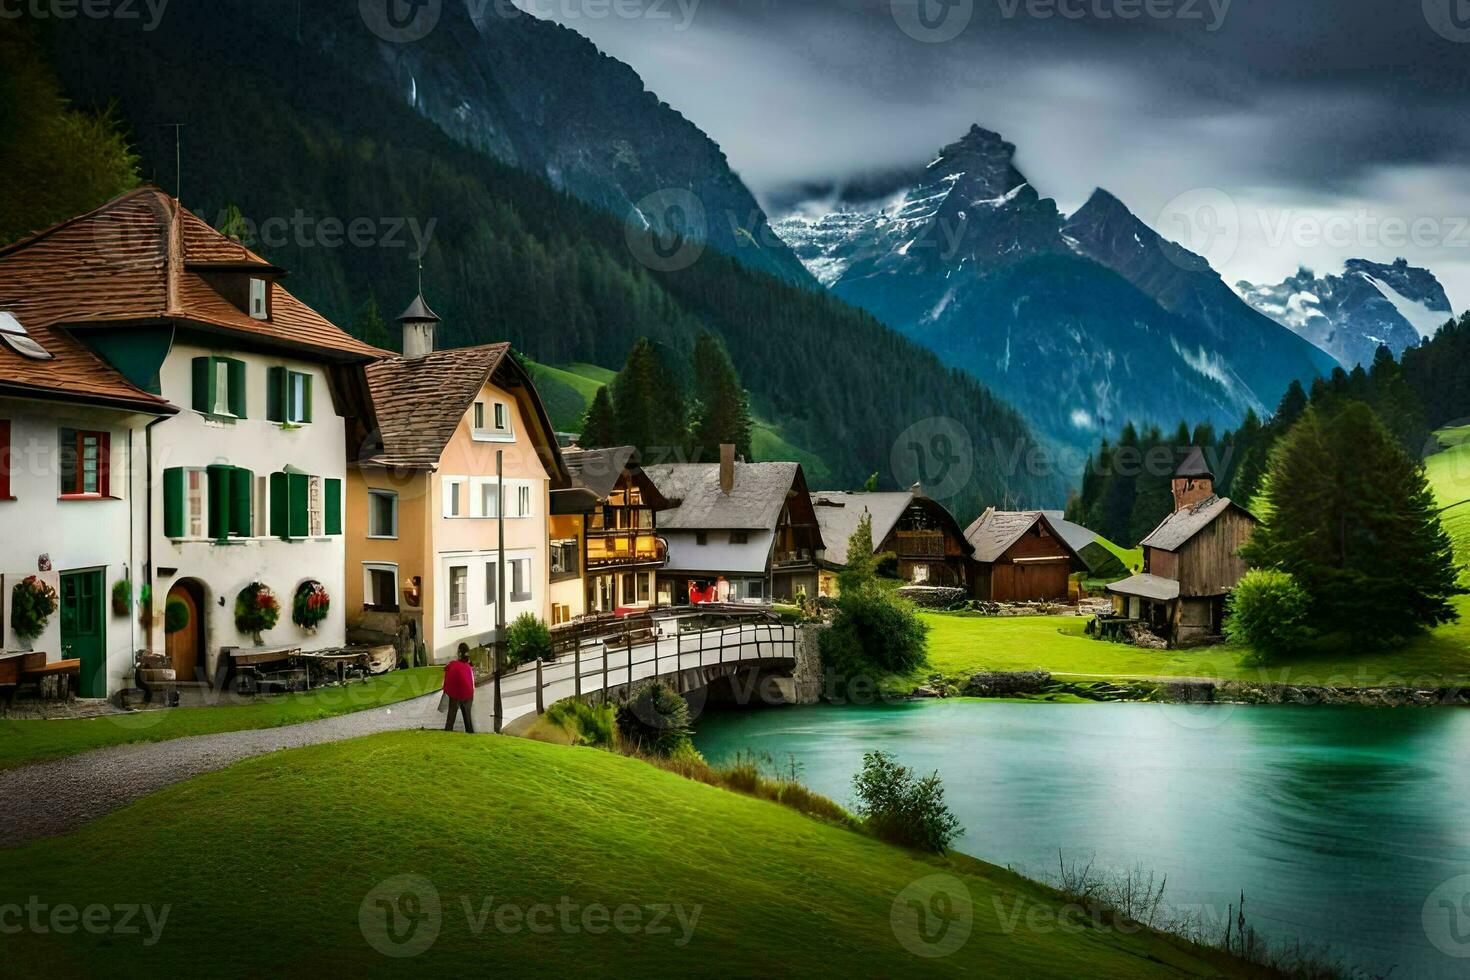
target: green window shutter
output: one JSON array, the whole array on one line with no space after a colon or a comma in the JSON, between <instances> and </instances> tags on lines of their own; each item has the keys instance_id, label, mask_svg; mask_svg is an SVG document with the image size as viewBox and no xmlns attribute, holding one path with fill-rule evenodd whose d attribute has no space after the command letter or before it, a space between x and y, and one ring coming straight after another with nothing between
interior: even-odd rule
<instances>
[{"instance_id":1,"label":"green window shutter","mask_svg":"<svg viewBox=\"0 0 1470 980\"><path fill-rule=\"evenodd\" d=\"M229 410L235 416L242 419L247 417L246 364L238 359L227 359Z\"/></svg>"},{"instance_id":2,"label":"green window shutter","mask_svg":"<svg viewBox=\"0 0 1470 980\"><path fill-rule=\"evenodd\" d=\"M268 369L267 415L268 421L283 422L287 419L287 370L282 367L272 367Z\"/></svg>"},{"instance_id":3,"label":"green window shutter","mask_svg":"<svg viewBox=\"0 0 1470 980\"><path fill-rule=\"evenodd\" d=\"M292 539L309 537L308 501L309 493L309 476L304 473L287 473L289 488L289 534Z\"/></svg>"},{"instance_id":4,"label":"green window shutter","mask_svg":"<svg viewBox=\"0 0 1470 980\"><path fill-rule=\"evenodd\" d=\"M234 466L231 470L230 484L231 488L230 503L230 529L233 534L244 537L254 536L253 511L253 472Z\"/></svg>"},{"instance_id":5,"label":"green window shutter","mask_svg":"<svg viewBox=\"0 0 1470 980\"><path fill-rule=\"evenodd\" d=\"M289 541L289 495L288 474L284 472L273 472L269 476L270 492L270 535Z\"/></svg>"},{"instance_id":6,"label":"green window shutter","mask_svg":"<svg viewBox=\"0 0 1470 980\"><path fill-rule=\"evenodd\" d=\"M208 517L207 524L209 537L215 540L224 540L229 538L231 526L230 510L232 475L233 468L227 465L215 464L207 467L208 503Z\"/></svg>"},{"instance_id":7,"label":"green window shutter","mask_svg":"<svg viewBox=\"0 0 1470 980\"><path fill-rule=\"evenodd\" d=\"M324 479L324 527L326 535L340 535L342 531L342 481L335 479Z\"/></svg>"},{"instance_id":8,"label":"green window shutter","mask_svg":"<svg viewBox=\"0 0 1470 980\"><path fill-rule=\"evenodd\" d=\"M164 534L170 538L183 538L185 533L184 504L185 473L182 467L167 468L163 474L164 526Z\"/></svg>"},{"instance_id":9,"label":"green window shutter","mask_svg":"<svg viewBox=\"0 0 1470 980\"><path fill-rule=\"evenodd\" d=\"M306 375L303 379L304 404L302 415L304 422L313 422L313 408L312 385L313 379L310 375Z\"/></svg>"},{"instance_id":10,"label":"green window shutter","mask_svg":"<svg viewBox=\"0 0 1470 980\"><path fill-rule=\"evenodd\" d=\"M192 405L196 411L208 413L213 410L215 394L215 373L213 369L213 359L209 357L195 357L192 361L193 376Z\"/></svg>"}]
</instances>

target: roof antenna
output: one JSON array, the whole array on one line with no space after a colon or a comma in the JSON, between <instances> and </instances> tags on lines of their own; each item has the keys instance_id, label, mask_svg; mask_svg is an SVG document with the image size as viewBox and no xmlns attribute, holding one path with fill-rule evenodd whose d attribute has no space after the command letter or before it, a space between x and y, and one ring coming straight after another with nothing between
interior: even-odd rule
<instances>
[{"instance_id":1,"label":"roof antenna","mask_svg":"<svg viewBox=\"0 0 1470 980\"><path fill-rule=\"evenodd\" d=\"M181 131L184 124L177 122L172 123L164 123L163 126L172 126L175 130L176 170L176 187L175 198L181 201Z\"/></svg>"}]
</instances>

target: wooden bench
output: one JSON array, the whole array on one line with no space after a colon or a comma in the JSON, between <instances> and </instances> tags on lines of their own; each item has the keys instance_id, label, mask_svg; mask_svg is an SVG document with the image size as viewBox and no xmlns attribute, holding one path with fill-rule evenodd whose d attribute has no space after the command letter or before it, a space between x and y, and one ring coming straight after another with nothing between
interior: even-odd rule
<instances>
[{"instance_id":1,"label":"wooden bench","mask_svg":"<svg viewBox=\"0 0 1470 980\"><path fill-rule=\"evenodd\" d=\"M45 663L45 655L41 653L39 662L31 662L23 665L21 672L21 683L36 683L40 697L63 700L79 689L81 665L80 659L68 659L49 663Z\"/></svg>"}]
</instances>

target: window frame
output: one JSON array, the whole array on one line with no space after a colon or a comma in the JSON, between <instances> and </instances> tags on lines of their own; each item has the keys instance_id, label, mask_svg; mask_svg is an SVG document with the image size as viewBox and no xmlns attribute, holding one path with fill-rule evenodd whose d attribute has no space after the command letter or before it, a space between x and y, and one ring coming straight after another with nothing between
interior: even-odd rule
<instances>
[{"instance_id":1,"label":"window frame","mask_svg":"<svg viewBox=\"0 0 1470 980\"><path fill-rule=\"evenodd\" d=\"M396 491L374 488L368 488L368 532L367 537L371 540L396 540L399 535L399 496ZM388 533L375 533L374 528L375 519L377 512L376 503L380 500L387 500L390 504L389 512L390 524L390 529Z\"/></svg>"},{"instance_id":2,"label":"window frame","mask_svg":"<svg viewBox=\"0 0 1470 980\"><path fill-rule=\"evenodd\" d=\"M399 601L400 591L399 567L397 563L387 562L363 562L364 584L363 609L382 612L399 612L402 605ZM373 573L386 573L392 575L392 596L394 600L391 606L377 603L373 601L375 594L373 586Z\"/></svg>"},{"instance_id":3,"label":"window frame","mask_svg":"<svg viewBox=\"0 0 1470 980\"><path fill-rule=\"evenodd\" d=\"M524 602L531 601L534 595L531 583L531 559L527 558L510 559L507 563L511 571L508 594L508 602ZM525 591L516 591L515 585L519 576Z\"/></svg>"},{"instance_id":4,"label":"window frame","mask_svg":"<svg viewBox=\"0 0 1470 980\"><path fill-rule=\"evenodd\" d=\"M485 607L494 609L498 604L499 598L498 586L499 558L485 561Z\"/></svg>"},{"instance_id":5,"label":"window frame","mask_svg":"<svg viewBox=\"0 0 1470 980\"><path fill-rule=\"evenodd\" d=\"M312 392L313 382L312 374L305 372L286 369L285 376L286 396L284 400L284 423L297 426L311 424L313 420ZM297 382L301 383L301 390L298 397Z\"/></svg>"},{"instance_id":6,"label":"window frame","mask_svg":"<svg viewBox=\"0 0 1470 980\"><path fill-rule=\"evenodd\" d=\"M269 297L270 291L268 281L262 278L253 277L249 278L247 308L247 313L253 319L261 321L268 321L270 317L270 308ZM259 310L257 313L257 299L259 303Z\"/></svg>"},{"instance_id":7,"label":"window frame","mask_svg":"<svg viewBox=\"0 0 1470 980\"><path fill-rule=\"evenodd\" d=\"M500 399L492 399L488 401L490 412L486 412L487 399L477 399L473 404L470 414L470 425L472 437L475 441L506 442L514 441L515 435L508 404Z\"/></svg>"},{"instance_id":8,"label":"window frame","mask_svg":"<svg viewBox=\"0 0 1470 980\"><path fill-rule=\"evenodd\" d=\"M460 491L465 490L470 486L470 481L463 477L447 477L443 479L442 506L441 510L443 518L456 520L468 518L468 493Z\"/></svg>"},{"instance_id":9,"label":"window frame","mask_svg":"<svg viewBox=\"0 0 1470 980\"><path fill-rule=\"evenodd\" d=\"M102 430L78 429L61 426L58 430L58 500L87 500L110 499L110 433ZM84 445L88 437L96 437L96 455L94 468L95 490L85 490ZM72 482L70 490L66 485L65 448L68 432L72 441Z\"/></svg>"},{"instance_id":10,"label":"window frame","mask_svg":"<svg viewBox=\"0 0 1470 980\"><path fill-rule=\"evenodd\" d=\"M453 564L447 566L446 583L446 600L445 605L446 623L447 627L459 627L468 626L470 621L468 604L469 592L469 565ZM455 609L457 592L456 585L456 572L463 572L463 589L459 612L456 616Z\"/></svg>"}]
</instances>

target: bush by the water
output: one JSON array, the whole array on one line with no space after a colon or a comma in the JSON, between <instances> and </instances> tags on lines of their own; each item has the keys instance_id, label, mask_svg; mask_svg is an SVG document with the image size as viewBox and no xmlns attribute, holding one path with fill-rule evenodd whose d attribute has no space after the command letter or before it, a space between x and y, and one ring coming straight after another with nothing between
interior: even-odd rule
<instances>
[{"instance_id":1,"label":"bush by the water","mask_svg":"<svg viewBox=\"0 0 1470 980\"><path fill-rule=\"evenodd\" d=\"M520 615L507 629L507 649L508 665L511 669L537 660L548 661L552 660L552 641L549 629L544 622L532 613L527 612Z\"/></svg>"},{"instance_id":2,"label":"bush by the water","mask_svg":"<svg viewBox=\"0 0 1470 980\"><path fill-rule=\"evenodd\" d=\"M1234 642L1250 645L1263 659L1274 659L1289 653L1311 638L1313 631L1309 625L1310 597L1291 573L1267 569L1256 569L1247 573L1237 585L1229 600L1229 615L1225 624L1225 633Z\"/></svg>"},{"instance_id":3,"label":"bush by the water","mask_svg":"<svg viewBox=\"0 0 1470 980\"><path fill-rule=\"evenodd\" d=\"M617 724L616 713L610 705L603 704L593 705L577 699L568 699L552 706L546 713L547 720L559 726L572 735L574 744L606 748L613 748L616 742Z\"/></svg>"},{"instance_id":4,"label":"bush by the water","mask_svg":"<svg viewBox=\"0 0 1470 980\"><path fill-rule=\"evenodd\" d=\"M618 733L625 743L647 753L662 756L670 756L692 745L688 705L682 696L662 682L655 682L645 687L632 699L618 708L617 715Z\"/></svg>"},{"instance_id":5,"label":"bush by the water","mask_svg":"<svg viewBox=\"0 0 1470 980\"><path fill-rule=\"evenodd\" d=\"M854 789L858 802L857 811L873 833L883 839L920 849L943 853L964 830L944 800L944 788L937 772L920 778L910 769L898 764L892 755L879 751L865 753L862 771L854 777Z\"/></svg>"},{"instance_id":6,"label":"bush by the water","mask_svg":"<svg viewBox=\"0 0 1470 980\"><path fill-rule=\"evenodd\" d=\"M877 581L875 570L877 562L872 553L871 518L866 512L848 541L846 569L839 574L839 593L832 625L821 633L820 648L824 670L840 678L873 677L910 673L925 663L928 626L918 617L914 606Z\"/></svg>"}]
</instances>

